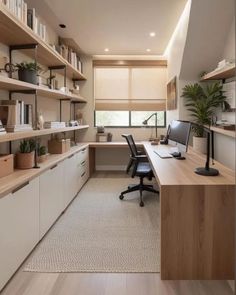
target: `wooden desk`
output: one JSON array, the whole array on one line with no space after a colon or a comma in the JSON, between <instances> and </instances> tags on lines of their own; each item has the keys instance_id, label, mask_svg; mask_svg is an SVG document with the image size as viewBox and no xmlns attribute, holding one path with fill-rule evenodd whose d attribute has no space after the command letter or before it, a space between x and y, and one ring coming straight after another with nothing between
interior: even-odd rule
<instances>
[{"instance_id":1,"label":"wooden desk","mask_svg":"<svg viewBox=\"0 0 236 295\"><path fill-rule=\"evenodd\" d=\"M191 151L186 154L186 160L181 161L173 158L169 159L161 159L158 155L154 153L153 149L168 148L167 146L151 146L149 142L143 144L152 167L155 176L160 188L161 220L161 278L173 280L212 279L222 280L229 279L234 279L234 226L235 176L233 171L216 162L214 167L220 170L220 176L212 177L201 176L194 173L194 168L204 166L206 158Z\"/></svg>"},{"instance_id":2,"label":"wooden desk","mask_svg":"<svg viewBox=\"0 0 236 295\"><path fill-rule=\"evenodd\" d=\"M90 176L92 175L95 170L95 165L96 159L95 152L96 148L124 148L128 149L128 145L127 142L123 141L124 142L89 142L89 156ZM143 142L136 142L136 145L139 147L143 147Z\"/></svg>"}]
</instances>

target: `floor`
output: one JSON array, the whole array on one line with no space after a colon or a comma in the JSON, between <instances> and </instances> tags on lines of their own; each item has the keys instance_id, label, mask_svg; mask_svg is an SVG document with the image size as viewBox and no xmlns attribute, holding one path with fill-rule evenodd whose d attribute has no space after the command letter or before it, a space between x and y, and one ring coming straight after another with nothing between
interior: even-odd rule
<instances>
[{"instance_id":1,"label":"floor","mask_svg":"<svg viewBox=\"0 0 236 295\"><path fill-rule=\"evenodd\" d=\"M123 274L115 273L43 273L23 272L23 265L6 286L1 293L3 295L117 295L115 294L124 295L233 295L234 283L233 281L161 281L159 273L145 273L135 274L127 273ZM103 178L110 177L116 177L127 176L118 172L114 173L100 172L96 172L93 177Z\"/></svg>"}]
</instances>

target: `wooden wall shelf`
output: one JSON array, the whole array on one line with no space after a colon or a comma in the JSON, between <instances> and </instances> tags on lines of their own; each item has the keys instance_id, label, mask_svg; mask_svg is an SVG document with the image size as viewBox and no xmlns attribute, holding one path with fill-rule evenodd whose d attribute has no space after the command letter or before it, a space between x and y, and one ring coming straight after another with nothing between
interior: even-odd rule
<instances>
[{"instance_id":1,"label":"wooden wall shelf","mask_svg":"<svg viewBox=\"0 0 236 295\"><path fill-rule=\"evenodd\" d=\"M215 132L229 137L236 138L236 131L228 130L226 130L222 128L211 126L210 129Z\"/></svg>"},{"instance_id":2,"label":"wooden wall shelf","mask_svg":"<svg viewBox=\"0 0 236 295\"><path fill-rule=\"evenodd\" d=\"M23 131L11 133L3 134L5 135L0 135L0 143L18 140L26 138L38 137L41 136L53 134L55 133L68 132L76 130L80 130L89 128L89 125L82 125L80 126L70 127L50 129L35 130L27 131Z\"/></svg>"},{"instance_id":3,"label":"wooden wall shelf","mask_svg":"<svg viewBox=\"0 0 236 295\"><path fill-rule=\"evenodd\" d=\"M0 76L0 88L6 90L10 91L14 91L21 90L19 91L26 90L37 90L38 95L56 99L67 98L72 101L86 102L86 99L79 95L71 94L67 94L63 92L58 90L54 90L47 88L28 83L18 80L10 78L4 76Z\"/></svg>"},{"instance_id":4,"label":"wooden wall shelf","mask_svg":"<svg viewBox=\"0 0 236 295\"><path fill-rule=\"evenodd\" d=\"M76 69L66 60L57 52L32 31L31 29L13 15L5 8L3 4L0 4L0 42L1 42L9 46L11 45L34 44L38 44L37 56L38 62L46 66L52 66L67 65L67 77L73 79L86 80L85 76L81 72ZM24 50L24 52L30 56L33 56L33 50Z\"/></svg>"},{"instance_id":5,"label":"wooden wall shelf","mask_svg":"<svg viewBox=\"0 0 236 295\"><path fill-rule=\"evenodd\" d=\"M203 77L202 77L201 81L214 80L223 80L231 78L235 76L236 76L236 69L235 65L231 65L233 66L229 66L222 69L213 71L207 74Z\"/></svg>"}]
</instances>

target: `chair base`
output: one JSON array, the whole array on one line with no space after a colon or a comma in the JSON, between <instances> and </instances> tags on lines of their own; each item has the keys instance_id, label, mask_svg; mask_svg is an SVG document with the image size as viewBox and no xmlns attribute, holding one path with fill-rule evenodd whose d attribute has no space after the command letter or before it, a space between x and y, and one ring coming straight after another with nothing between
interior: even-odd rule
<instances>
[{"instance_id":1,"label":"chair base","mask_svg":"<svg viewBox=\"0 0 236 295\"><path fill-rule=\"evenodd\" d=\"M140 183L137 185L129 185L127 190L126 190L122 192L121 193L119 197L121 201L122 200L124 199L124 194L126 194L135 191L139 191L140 193L140 204L139 202L140 207L143 207L144 205L142 193L143 191L147 191L155 193L159 193L158 191L154 189L152 185L145 185L143 182L143 177L140 177Z\"/></svg>"}]
</instances>

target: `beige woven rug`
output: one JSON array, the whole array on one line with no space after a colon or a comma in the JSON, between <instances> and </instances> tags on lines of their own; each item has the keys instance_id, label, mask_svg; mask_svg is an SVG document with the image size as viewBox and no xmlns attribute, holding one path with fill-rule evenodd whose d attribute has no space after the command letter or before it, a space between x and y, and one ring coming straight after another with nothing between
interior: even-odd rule
<instances>
[{"instance_id":1,"label":"beige woven rug","mask_svg":"<svg viewBox=\"0 0 236 295\"><path fill-rule=\"evenodd\" d=\"M138 192L134 192L128 195L123 201L119 200L119 192L125 189L132 179L129 178L91 178L65 213L58 221L37 247L31 256L24 270L38 272L159 272L160 267L159 234L160 229L159 214L159 199L158 195L150 193L144 193L144 197L145 207L141 208L139 206Z\"/></svg>"}]
</instances>

